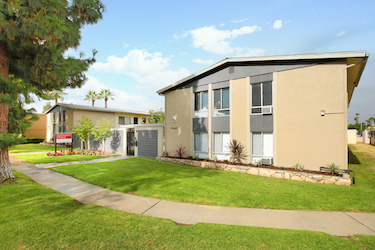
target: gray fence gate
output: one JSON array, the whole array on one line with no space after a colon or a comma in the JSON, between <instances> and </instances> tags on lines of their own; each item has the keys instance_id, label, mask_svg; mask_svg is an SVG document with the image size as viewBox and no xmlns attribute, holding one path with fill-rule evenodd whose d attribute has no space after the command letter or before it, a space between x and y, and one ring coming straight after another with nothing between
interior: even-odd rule
<instances>
[{"instance_id":1,"label":"gray fence gate","mask_svg":"<svg viewBox=\"0 0 375 250\"><path fill-rule=\"evenodd\" d=\"M139 157L152 158L156 158L158 155L158 131L156 130L138 130L138 155Z\"/></svg>"}]
</instances>

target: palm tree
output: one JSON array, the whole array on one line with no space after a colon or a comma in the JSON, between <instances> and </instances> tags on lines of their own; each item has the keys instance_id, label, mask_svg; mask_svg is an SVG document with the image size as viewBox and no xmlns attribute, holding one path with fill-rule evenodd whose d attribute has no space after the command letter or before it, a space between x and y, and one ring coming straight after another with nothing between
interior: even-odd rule
<instances>
[{"instance_id":1,"label":"palm tree","mask_svg":"<svg viewBox=\"0 0 375 250\"><path fill-rule=\"evenodd\" d=\"M94 91L89 91L86 95L84 100L89 102L91 101L92 103L93 108L94 106L95 99L96 100L101 99L99 94L98 94Z\"/></svg>"},{"instance_id":2,"label":"palm tree","mask_svg":"<svg viewBox=\"0 0 375 250\"><path fill-rule=\"evenodd\" d=\"M64 101L64 97L62 96L67 95L67 93L63 91L65 90L52 90L47 93L47 96L50 97L50 98L55 100L55 104L57 104L58 100L59 99L60 99L62 103Z\"/></svg>"},{"instance_id":3,"label":"palm tree","mask_svg":"<svg viewBox=\"0 0 375 250\"><path fill-rule=\"evenodd\" d=\"M105 108L107 108L107 103L108 99L110 99L114 100L113 96L116 96L109 90L111 89L102 89L100 93L99 94L100 98L105 100Z\"/></svg>"},{"instance_id":4,"label":"palm tree","mask_svg":"<svg viewBox=\"0 0 375 250\"><path fill-rule=\"evenodd\" d=\"M358 123L359 115L361 114L357 113L356 112L356 117L354 119L356 123L357 125Z\"/></svg>"}]
</instances>

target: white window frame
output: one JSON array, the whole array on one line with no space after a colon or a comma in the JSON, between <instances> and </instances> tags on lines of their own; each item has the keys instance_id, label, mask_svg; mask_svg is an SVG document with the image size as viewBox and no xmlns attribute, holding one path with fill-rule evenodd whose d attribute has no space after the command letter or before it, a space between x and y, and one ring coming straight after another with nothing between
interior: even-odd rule
<instances>
[{"instance_id":1,"label":"white window frame","mask_svg":"<svg viewBox=\"0 0 375 250\"><path fill-rule=\"evenodd\" d=\"M200 158L204 158L208 157L208 133L206 132L194 132L193 135L194 136L193 141L193 149L194 155L199 155ZM207 151L200 150L200 151L195 150L195 144L196 144L195 140L195 136L196 134L200 134L200 143L201 149L203 148L202 135L202 134L206 134L207 136Z\"/></svg>"},{"instance_id":2,"label":"white window frame","mask_svg":"<svg viewBox=\"0 0 375 250\"><path fill-rule=\"evenodd\" d=\"M195 92L194 94L194 117L208 117L208 101L209 103L208 96L208 91L202 91L200 92ZM207 93L207 108L203 108L203 93ZM196 98L197 94L199 97L199 106L198 110L195 110L196 108Z\"/></svg>"},{"instance_id":3,"label":"white window frame","mask_svg":"<svg viewBox=\"0 0 375 250\"><path fill-rule=\"evenodd\" d=\"M251 115L263 115L263 108L266 107L272 107L273 109L273 101L274 103L273 96L273 92L274 94L273 87L273 82L271 81L264 81L266 82L254 83L256 84L251 84L251 100L250 104L251 108ZM270 82L271 84L271 89L272 93L271 96L272 104L270 105L264 105L263 102L264 97L263 94L263 85L264 83L268 83ZM253 94L253 90L252 92L253 85L259 85L261 86L260 91L261 95L260 97L261 101L261 105L259 106L253 106L252 104ZM256 108L260 108L261 113L253 113L253 109L258 109Z\"/></svg>"},{"instance_id":4,"label":"white window frame","mask_svg":"<svg viewBox=\"0 0 375 250\"><path fill-rule=\"evenodd\" d=\"M223 142L223 134L227 134L229 137L230 138L230 133L228 132L214 132L213 135L212 140L213 156L215 156L220 160L229 160L230 158L230 151L228 147L227 146L229 145L224 145L223 143L222 148L225 150L220 152L216 151L215 144L215 140L216 134L220 134L222 142ZM230 143L230 139L229 140Z\"/></svg>"},{"instance_id":5,"label":"white window frame","mask_svg":"<svg viewBox=\"0 0 375 250\"><path fill-rule=\"evenodd\" d=\"M229 116L230 114L230 91L229 87L225 87L227 88L215 89L212 92L213 99L212 97L213 106L212 104L213 110L213 116ZM223 91L224 89L228 89L228 94L229 108L225 108L225 109L222 108L223 104ZM220 103L221 107L220 109L216 109L215 106L215 91L217 91L220 90ZM221 115L217 114L221 111L228 111L228 115Z\"/></svg>"},{"instance_id":6,"label":"white window frame","mask_svg":"<svg viewBox=\"0 0 375 250\"><path fill-rule=\"evenodd\" d=\"M121 125L130 125L131 123L131 117L127 116L119 116L118 119L118 124ZM120 117L123 117L124 119L124 124L121 124L120 121ZM128 124L127 122L128 120Z\"/></svg>"},{"instance_id":7,"label":"white window frame","mask_svg":"<svg viewBox=\"0 0 375 250\"><path fill-rule=\"evenodd\" d=\"M273 136L274 136L273 132L252 132L251 135L251 162L254 163L255 163L263 158L273 158L274 153L273 150L274 143L273 138L274 140ZM264 134L272 135L272 154L266 155L264 153ZM261 136L262 141L261 142L262 153L261 155L255 154L254 155L253 151L255 147L253 145L254 141L254 134L260 134Z\"/></svg>"}]
</instances>

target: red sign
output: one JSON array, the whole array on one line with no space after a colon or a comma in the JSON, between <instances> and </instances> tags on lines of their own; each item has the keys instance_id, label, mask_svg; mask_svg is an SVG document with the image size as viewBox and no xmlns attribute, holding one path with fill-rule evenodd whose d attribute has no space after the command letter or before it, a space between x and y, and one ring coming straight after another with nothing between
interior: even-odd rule
<instances>
[{"instance_id":1,"label":"red sign","mask_svg":"<svg viewBox=\"0 0 375 250\"><path fill-rule=\"evenodd\" d=\"M72 133L57 133L56 136L56 142L59 143L71 143L72 141Z\"/></svg>"}]
</instances>

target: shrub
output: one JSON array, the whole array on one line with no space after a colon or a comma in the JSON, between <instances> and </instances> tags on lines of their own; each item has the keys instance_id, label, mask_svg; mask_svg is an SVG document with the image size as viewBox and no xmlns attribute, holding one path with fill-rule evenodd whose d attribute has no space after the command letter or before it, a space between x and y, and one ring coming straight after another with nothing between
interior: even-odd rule
<instances>
[{"instance_id":1,"label":"shrub","mask_svg":"<svg viewBox=\"0 0 375 250\"><path fill-rule=\"evenodd\" d=\"M332 162L332 163L327 165L328 169L330 170L332 175L334 174L338 174L339 170L340 170L340 166Z\"/></svg>"},{"instance_id":2,"label":"shrub","mask_svg":"<svg viewBox=\"0 0 375 250\"><path fill-rule=\"evenodd\" d=\"M206 157L208 158L205 158L205 161L210 161L210 158Z\"/></svg>"},{"instance_id":3,"label":"shrub","mask_svg":"<svg viewBox=\"0 0 375 250\"><path fill-rule=\"evenodd\" d=\"M262 166L262 161L260 160L255 162L255 166L260 167L258 166Z\"/></svg>"},{"instance_id":4,"label":"shrub","mask_svg":"<svg viewBox=\"0 0 375 250\"><path fill-rule=\"evenodd\" d=\"M247 158L246 151L244 145L242 145L242 143L236 140L232 140L228 145L227 147L229 148L230 152L230 157L232 162L237 163L237 162L240 163Z\"/></svg>"},{"instance_id":5,"label":"shrub","mask_svg":"<svg viewBox=\"0 0 375 250\"><path fill-rule=\"evenodd\" d=\"M186 158L190 159L193 159L193 156L190 155Z\"/></svg>"},{"instance_id":6,"label":"shrub","mask_svg":"<svg viewBox=\"0 0 375 250\"><path fill-rule=\"evenodd\" d=\"M293 168L296 170L303 170L304 168L304 166L302 162L298 161L297 163L293 165Z\"/></svg>"},{"instance_id":7,"label":"shrub","mask_svg":"<svg viewBox=\"0 0 375 250\"><path fill-rule=\"evenodd\" d=\"M181 159L184 156L186 152L185 147L184 147L181 145L176 147L178 148L175 150L177 157Z\"/></svg>"},{"instance_id":8,"label":"shrub","mask_svg":"<svg viewBox=\"0 0 375 250\"><path fill-rule=\"evenodd\" d=\"M217 156L214 156L213 158L214 162L217 162L218 160Z\"/></svg>"},{"instance_id":9,"label":"shrub","mask_svg":"<svg viewBox=\"0 0 375 250\"><path fill-rule=\"evenodd\" d=\"M199 160L199 154L195 154L194 156L195 160Z\"/></svg>"}]
</instances>

